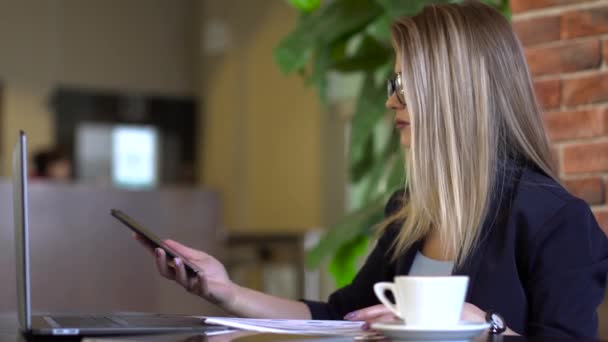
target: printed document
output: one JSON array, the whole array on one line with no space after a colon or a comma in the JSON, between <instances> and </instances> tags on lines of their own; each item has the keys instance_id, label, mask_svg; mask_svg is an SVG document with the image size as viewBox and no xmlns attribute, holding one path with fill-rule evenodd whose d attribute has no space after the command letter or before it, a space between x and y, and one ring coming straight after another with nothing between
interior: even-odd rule
<instances>
[{"instance_id":1,"label":"printed document","mask_svg":"<svg viewBox=\"0 0 608 342\"><path fill-rule=\"evenodd\" d=\"M250 319L226 317L202 317L207 324L216 324L244 330L262 332L288 334L313 335L360 335L364 334L361 328L364 322L341 321L331 320L304 320L282 319Z\"/></svg>"}]
</instances>

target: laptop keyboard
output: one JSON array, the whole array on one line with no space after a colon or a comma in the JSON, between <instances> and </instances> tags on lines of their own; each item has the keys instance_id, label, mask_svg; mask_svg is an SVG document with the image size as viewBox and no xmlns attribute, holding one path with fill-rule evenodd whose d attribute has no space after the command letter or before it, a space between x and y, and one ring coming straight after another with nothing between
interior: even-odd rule
<instances>
[{"instance_id":1,"label":"laptop keyboard","mask_svg":"<svg viewBox=\"0 0 608 342\"><path fill-rule=\"evenodd\" d=\"M106 317L100 316L76 316L72 317L68 316L53 316L52 319L54 321L61 327L78 328L84 327L97 328L116 328L123 326Z\"/></svg>"},{"instance_id":2,"label":"laptop keyboard","mask_svg":"<svg viewBox=\"0 0 608 342\"><path fill-rule=\"evenodd\" d=\"M60 327L69 328L111 328L130 327L143 328L152 327L156 328L167 327L195 327L204 325L200 318L151 315L119 315L105 316L84 315L80 316L51 316L52 320L56 322Z\"/></svg>"},{"instance_id":3,"label":"laptop keyboard","mask_svg":"<svg viewBox=\"0 0 608 342\"><path fill-rule=\"evenodd\" d=\"M201 318L188 317L160 316L128 316L124 316L116 317L116 319L126 323L128 326L145 327L195 327L204 325L204 324Z\"/></svg>"}]
</instances>

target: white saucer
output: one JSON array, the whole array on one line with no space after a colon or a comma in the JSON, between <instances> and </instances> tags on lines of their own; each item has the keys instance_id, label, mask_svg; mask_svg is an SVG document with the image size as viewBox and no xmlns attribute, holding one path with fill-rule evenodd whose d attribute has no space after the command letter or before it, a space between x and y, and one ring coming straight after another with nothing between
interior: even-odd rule
<instances>
[{"instance_id":1,"label":"white saucer","mask_svg":"<svg viewBox=\"0 0 608 342\"><path fill-rule=\"evenodd\" d=\"M457 325L449 327L427 327L410 325L406 325L401 322L372 323L371 328L394 340L412 340L429 341L446 340L450 341L459 340L465 341L473 339L490 327L490 323L483 323L465 322L463 321Z\"/></svg>"}]
</instances>

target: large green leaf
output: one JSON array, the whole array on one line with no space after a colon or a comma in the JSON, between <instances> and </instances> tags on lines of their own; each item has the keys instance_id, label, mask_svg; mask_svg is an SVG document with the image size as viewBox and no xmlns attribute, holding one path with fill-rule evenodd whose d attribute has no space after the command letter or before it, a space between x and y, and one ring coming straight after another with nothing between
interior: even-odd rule
<instances>
[{"instance_id":1,"label":"large green leaf","mask_svg":"<svg viewBox=\"0 0 608 342\"><path fill-rule=\"evenodd\" d=\"M450 3L456 3L463 2L463 0L376 0L376 2L382 6L386 12L390 14L391 18L394 18L402 16L412 16L420 12L425 6L433 4ZM508 18L510 18L510 11L509 0L480 0L483 2L496 8Z\"/></svg>"},{"instance_id":2,"label":"large green leaf","mask_svg":"<svg viewBox=\"0 0 608 342\"><path fill-rule=\"evenodd\" d=\"M372 22L367 26L366 33L374 38L379 41L387 45L391 45L390 32L390 28L394 19L394 16L386 12L384 14L378 17Z\"/></svg>"},{"instance_id":3,"label":"large green leaf","mask_svg":"<svg viewBox=\"0 0 608 342\"><path fill-rule=\"evenodd\" d=\"M395 147L396 152L390 157L393 158L391 168L390 166L390 171L386 180L386 188L388 192L391 192L398 189L403 187L405 184L406 176L406 172L404 156L404 152L399 147Z\"/></svg>"},{"instance_id":4,"label":"large green leaf","mask_svg":"<svg viewBox=\"0 0 608 342\"><path fill-rule=\"evenodd\" d=\"M378 196L376 190L383 176L387 170L387 163L389 158L384 158L381 156L378 157L372 165L365 176L361 181L362 185L361 198L358 200L362 203L356 205L365 205L374 195Z\"/></svg>"},{"instance_id":5,"label":"large green leaf","mask_svg":"<svg viewBox=\"0 0 608 342\"><path fill-rule=\"evenodd\" d=\"M388 150L393 131L393 127L388 120L388 117L383 117L374 125L376 126L368 137L365 144L365 158L360 162L354 160L355 156L351 158L351 167L356 168L357 172L351 174L350 183L357 186L366 187L371 183L375 184L374 180L370 182L370 179L379 179L383 173L381 164L384 164L391 153Z\"/></svg>"},{"instance_id":6,"label":"large green leaf","mask_svg":"<svg viewBox=\"0 0 608 342\"><path fill-rule=\"evenodd\" d=\"M509 0L500 0L500 2L496 8L510 21L512 18L512 14Z\"/></svg>"},{"instance_id":7,"label":"large green leaf","mask_svg":"<svg viewBox=\"0 0 608 342\"><path fill-rule=\"evenodd\" d=\"M306 258L306 263L309 268L314 268L318 267L322 260L327 256L332 255L346 242L351 241L364 232L368 232L372 225L378 222L378 216L382 217L384 205L387 198L386 196L382 196L371 202L367 207L355 211L345 216L342 220L323 235L318 244L309 251Z\"/></svg>"},{"instance_id":8,"label":"large green leaf","mask_svg":"<svg viewBox=\"0 0 608 342\"><path fill-rule=\"evenodd\" d=\"M289 37L283 41L281 45L276 48L273 53L275 62L283 72L287 74L301 70L309 61L313 51L312 46L307 41L307 37L297 36Z\"/></svg>"},{"instance_id":9,"label":"large green leaf","mask_svg":"<svg viewBox=\"0 0 608 342\"><path fill-rule=\"evenodd\" d=\"M386 112L384 105L386 98L386 91L384 85L380 86L375 84L373 73L368 72L365 77L356 106L355 112L352 119L351 126L350 153L351 167L365 158L365 149L367 142L371 135L375 125L383 116Z\"/></svg>"},{"instance_id":10,"label":"large green leaf","mask_svg":"<svg viewBox=\"0 0 608 342\"><path fill-rule=\"evenodd\" d=\"M367 0L336 0L328 6L322 15L308 25L315 25L315 27L310 27L306 28L317 32L318 38L321 42L329 43L346 35L354 35L362 30L372 21L378 16L382 14L382 8Z\"/></svg>"},{"instance_id":11,"label":"large green leaf","mask_svg":"<svg viewBox=\"0 0 608 342\"><path fill-rule=\"evenodd\" d=\"M371 35L365 35L361 41L357 50L353 55L337 60L333 63L332 68L341 72L359 72L362 70L373 70L388 63L391 58L392 52L392 48L380 42Z\"/></svg>"},{"instance_id":12,"label":"large green leaf","mask_svg":"<svg viewBox=\"0 0 608 342\"><path fill-rule=\"evenodd\" d=\"M347 45L350 38L348 35L334 41L324 48L318 50L314 60L312 71L309 80L312 83L316 85L322 103L326 105L328 102L329 90L328 92L329 80L328 82L329 75L329 71L335 69L332 65L339 61L343 60L345 58Z\"/></svg>"},{"instance_id":13,"label":"large green leaf","mask_svg":"<svg viewBox=\"0 0 608 342\"><path fill-rule=\"evenodd\" d=\"M346 35L339 39L335 40L330 44L328 48L329 52L329 59L331 60L331 64L329 70L333 70L333 65L346 58L347 56L347 49L349 42L353 37Z\"/></svg>"},{"instance_id":14,"label":"large green leaf","mask_svg":"<svg viewBox=\"0 0 608 342\"><path fill-rule=\"evenodd\" d=\"M332 259L329 266L329 271L334 278L337 287L342 287L351 283L358 270L357 259L366 252L369 241L367 234L360 234L350 241L346 242L340 246L337 252Z\"/></svg>"},{"instance_id":15,"label":"large green leaf","mask_svg":"<svg viewBox=\"0 0 608 342\"><path fill-rule=\"evenodd\" d=\"M375 149L373 137L369 136L363 144L362 148L358 150L353 152L351 147L351 154L349 162L349 180L351 184L356 184L362 181L362 180L373 166L375 161L373 153L374 149ZM352 153L357 153L357 156L353 156Z\"/></svg>"},{"instance_id":16,"label":"large green leaf","mask_svg":"<svg viewBox=\"0 0 608 342\"><path fill-rule=\"evenodd\" d=\"M389 191L394 191L395 189L389 182L392 172L394 172L394 167L397 161L402 162L401 153L397 153L401 150L398 143L398 135L392 133L391 138L382 151L377 155L373 167L368 172L366 176L363 180L365 183L362 193L362 200L365 203L376 197ZM403 164L400 164L401 168L403 168Z\"/></svg>"},{"instance_id":17,"label":"large green leaf","mask_svg":"<svg viewBox=\"0 0 608 342\"><path fill-rule=\"evenodd\" d=\"M331 64L331 50L329 46L327 48L319 50L314 59L312 74L311 73L310 81L315 84L318 90L319 96L323 105L328 103L328 71Z\"/></svg>"},{"instance_id":18,"label":"large green leaf","mask_svg":"<svg viewBox=\"0 0 608 342\"><path fill-rule=\"evenodd\" d=\"M374 0L384 8L385 12L389 14L393 18L404 16L412 16L420 12L427 5L434 3L441 3L450 2L450 0Z\"/></svg>"},{"instance_id":19,"label":"large green leaf","mask_svg":"<svg viewBox=\"0 0 608 342\"><path fill-rule=\"evenodd\" d=\"M291 73L304 67L310 59L312 50L326 47L330 43L346 35L351 35L362 30L373 20L382 13L382 7L375 3L368 0L335 0L322 9L301 18L296 28L281 41L274 51L274 59L284 73Z\"/></svg>"},{"instance_id":20,"label":"large green leaf","mask_svg":"<svg viewBox=\"0 0 608 342\"><path fill-rule=\"evenodd\" d=\"M381 196L379 201L373 201L368 207L374 210L370 211L368 216L363 219L359 218L359 222L351 222L352 228L359 233L349 240L344 240L342 244L338 246L333 255L330 265L330 270L336 281L337 286L341 287L349 284L357 273L357 261L362 254L366 251L367 243L372 232L378 223L380 223L384 216L384 204L386 200L385 196Z\"/></svg>"},{"instance_id":21,"label":"large green leaf","mask_svg":"<svg viewBox=\"0 0 608 342\"><path fill-rule=\"evenodd\" d=\"M308 13L313 11L317 9L320 5L320 0L288 0L289 5L290 4L297 9L302 12Z\"/></svg>"}]
</instances>

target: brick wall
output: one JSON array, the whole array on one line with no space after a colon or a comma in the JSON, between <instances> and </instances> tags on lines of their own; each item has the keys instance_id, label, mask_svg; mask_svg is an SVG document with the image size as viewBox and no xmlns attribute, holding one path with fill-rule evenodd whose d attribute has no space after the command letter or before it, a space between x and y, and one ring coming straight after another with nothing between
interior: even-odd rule
<instances>
[{"instance_id":1,"label":"brick wall","mask_svg":"<svg viewBox=\"0 0 608 342\"><path fill-rule=\"evenodd\" d=\"M559 158L560 176L569 190L575 195L585 200L591 205L600 225L608 234L608 0L510 0L513 13L513 25L523 44L539 100L545 109L545 122Z\"/></svg>"}]
</instances>

